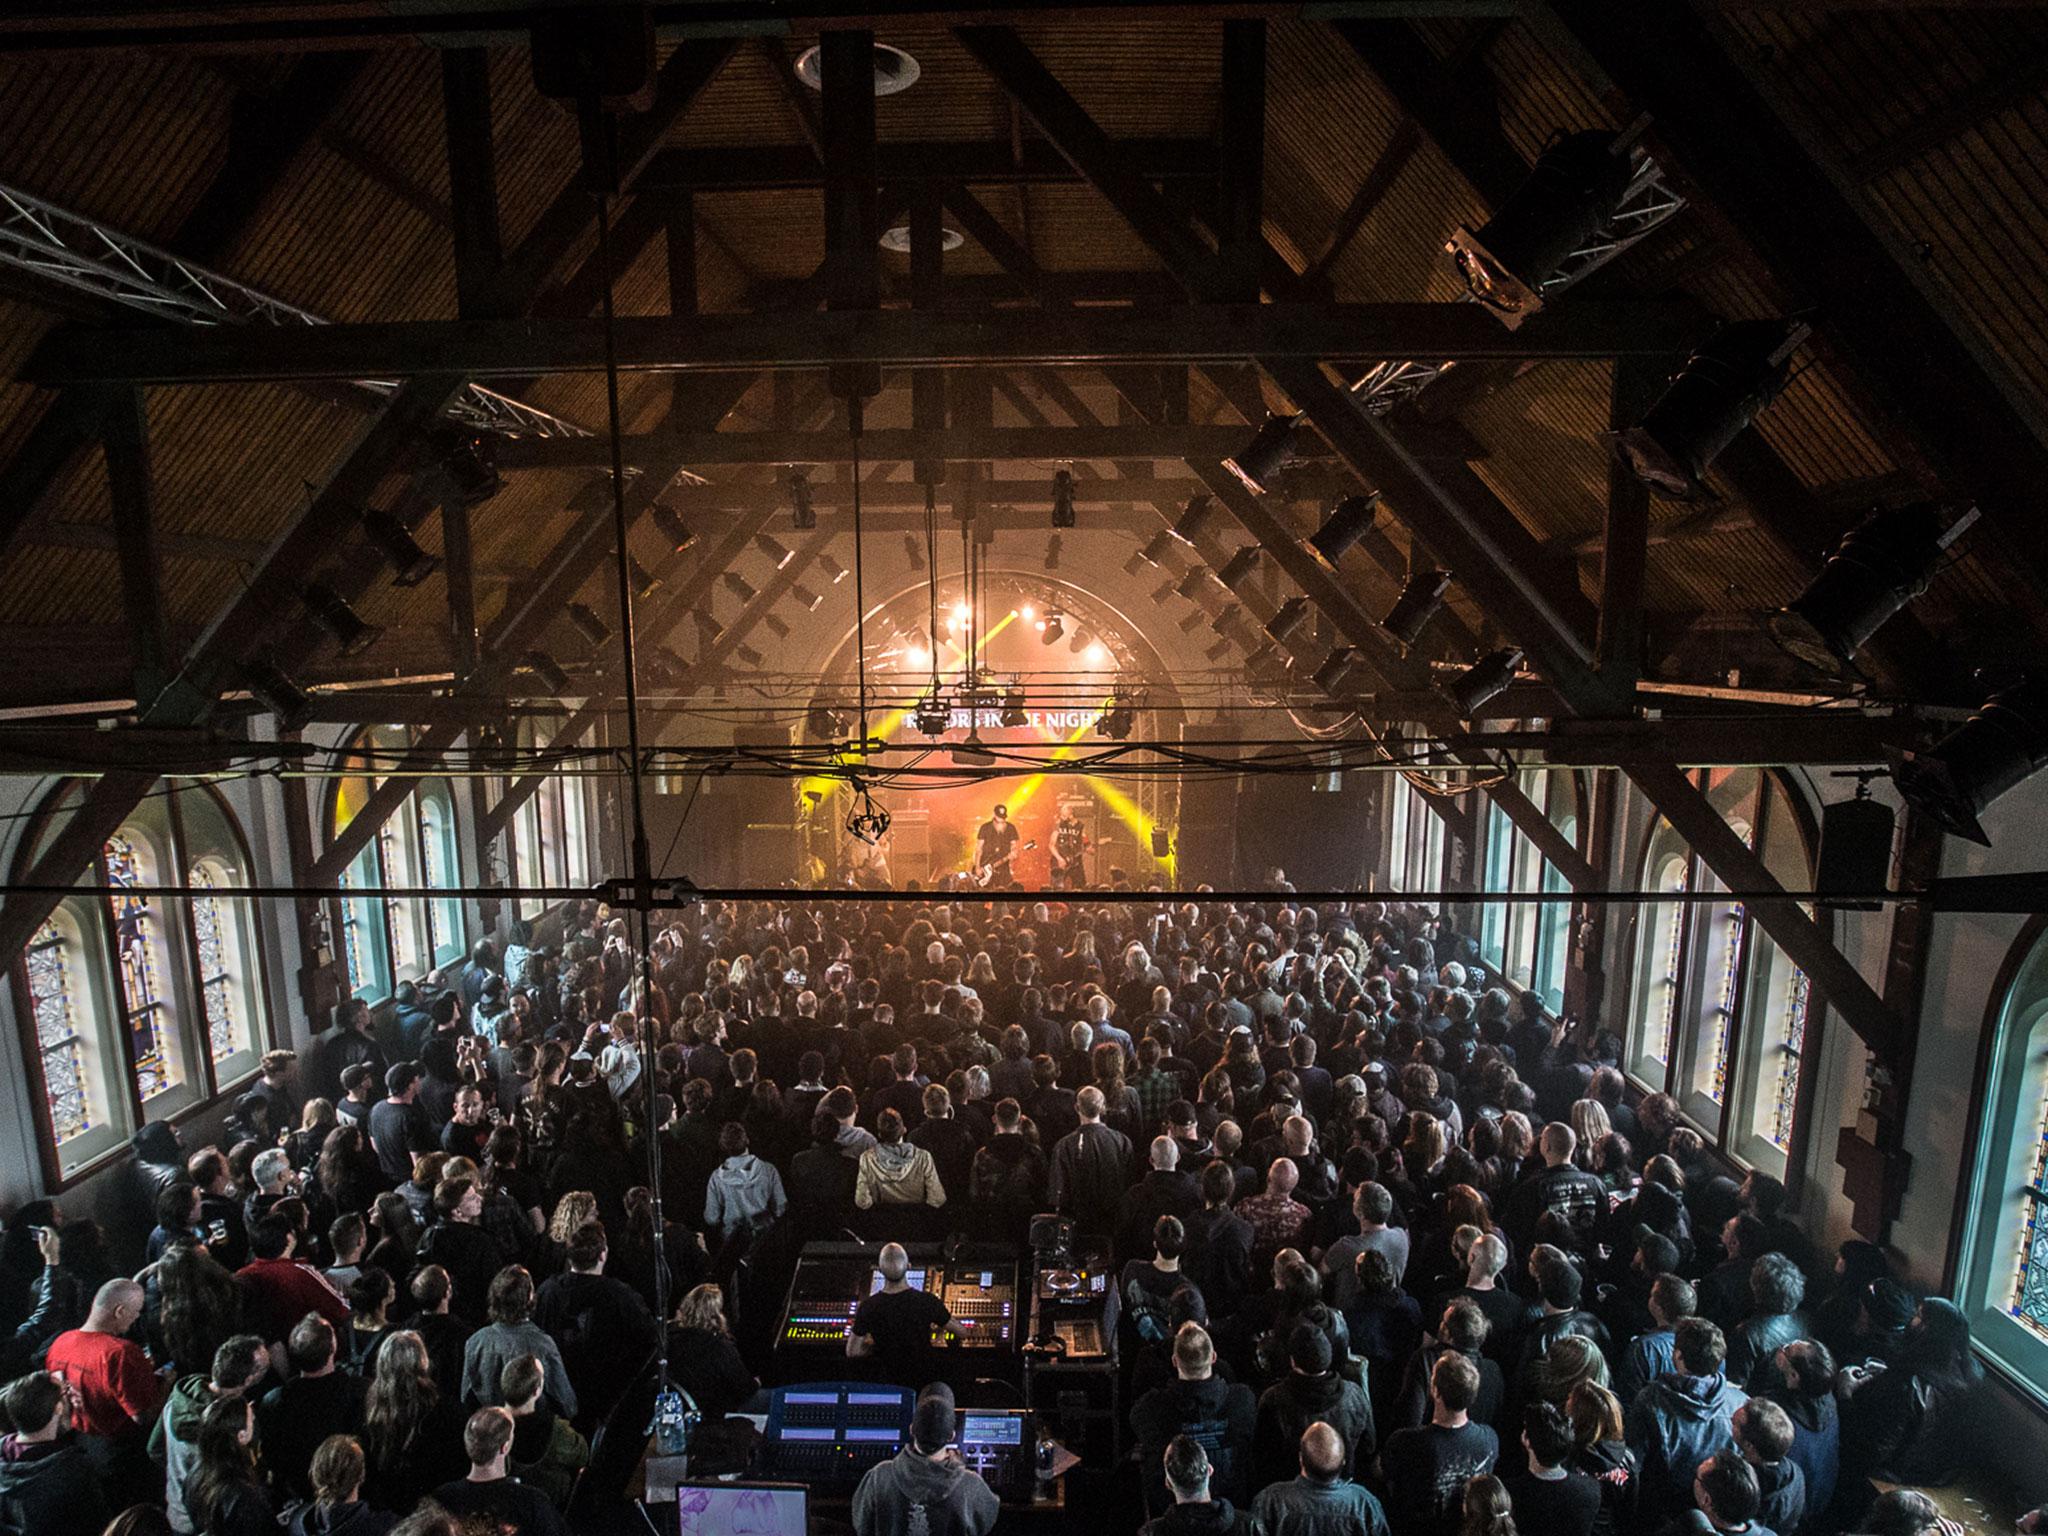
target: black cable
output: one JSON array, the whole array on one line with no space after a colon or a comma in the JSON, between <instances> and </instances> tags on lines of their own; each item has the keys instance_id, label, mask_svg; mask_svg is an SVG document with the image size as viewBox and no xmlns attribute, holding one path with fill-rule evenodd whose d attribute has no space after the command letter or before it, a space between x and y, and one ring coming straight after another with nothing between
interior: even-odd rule
<instances>
[{"instance_id":1,"label":"black cable","mask_svg":"<svg viewBox=\"0 0 2048 1536\"><path fill-rule=\"evenodd\" d=\"M865 645L864 567L862 529L862 498L860 440L862 420L858 399L850 399L849 406L853 491L852 519L855 542L856 658L859 697L860 757L865 758L869 737L869 722L867 656Z\"/></svg>"}]
</instances>

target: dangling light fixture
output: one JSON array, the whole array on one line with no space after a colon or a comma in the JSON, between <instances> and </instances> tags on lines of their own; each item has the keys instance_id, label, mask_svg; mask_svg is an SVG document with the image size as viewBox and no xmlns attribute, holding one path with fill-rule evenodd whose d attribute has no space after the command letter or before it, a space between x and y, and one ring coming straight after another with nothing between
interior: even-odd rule
<instances>
[{"instance_id":1,"label":"dangling light fixture","mask_svg":"<svg viewBox=\"0 0 2048 1536\"><path fill-rule=\"evenodd\" d=\"M1407 579L1395 603L1382 623L1382 627L1405 647L1412 647L1427 624L1442 608L1451 580L1450 574L1440 568L1415 572Z\"/></svg>"},{"instance_id":2,"label":"dangling light fixture","mask_svg":"<svg viewBox=\"0 0 2048 1536\"><path fill-rule=\"evenodd\" d=\"M1370 527L1377 514L1380 493L1376 492L1350 496L1339 501L1308 541L1310 547L1326 566L1335 569L1342 553L1358 542Z\"/></svg>"},{"instance_id":3,"label":"dangling light fixture","mask_svg":"<svg viewBox=\"0 0 2048 1536\"><path fill-rule=\"evenodd\" d=\"M1269 415L1243 450L1231 458L1224 460L1224 467L1229 470L1255 495L1263 495L1280 471L1290 463L1297 453L1300 415L1276 415Z\"/></svg>"},{"instance_id":4,"label":"dangling light fixture","mask_svg":"<svg viewBox=\"0 0 2048 1536\"><path fill-rule=\"evenodd\" d=\"M1497 650L1482 658L1452 681L1445 690L1460 716L1467 719L1474 718L1482 707L1506 689L1513 681L1523 661L1521 648L1509 647Z\"/></svg>"},{"instance_id":5,"label":"dangling light fixture","mask_svg":"<svg viewBox=\"0 0 2048 1536\"><path fill-rule=\"evenodd\" d=\"M402 587L418 586L440 568L440 560L424 551L401 521L393 513L372 507L364 510L363 521L366 532L394 568L393 584Z\"/></svg>"},{"instance_id":6,"label":"dangling light fixture","mask_svg":"<svg viewBox=\"0 0 2048 1536\"><path fill-rule=\"evenodd\" d=\"M342 655L349 657L358 656L370 648L383 633L382 629L363 620L339 592L324 583L315 583L304 589L303 598L312 616L338 641Z\"/></svg>"},{"instance_id":7,"label":"dangling light fixture","mask_svg":"<svg viewBox=\"0 0 2048 1536\"><path fill-rule=\"evenodd\" d=\"M1724 326L1696 350L1636 426L1602 435L1616 459L1655 493L1680 500L1697 499L1707 494L1703 478L1719 454L1781 393L1789 378L1789 359L1811 333L1811 327L1793 320L1742 320Z\"/></svg>"},{"instance_id":8,"label":"dangling light fixture","mask_svg":"<svg viewBox=\"0 0 2048 1536\"><path fill-rule=\"evenodd\" d=\"M1769 617L1768 628L1781 650L1818 669L1831 674L1847 664L1888 620L1927 589L1944 552L1979 515L1973 506L1944 528L1940 507L1928 501L1875 511L1845 535L1798 598Z\"/></svg>"}]
</instances>

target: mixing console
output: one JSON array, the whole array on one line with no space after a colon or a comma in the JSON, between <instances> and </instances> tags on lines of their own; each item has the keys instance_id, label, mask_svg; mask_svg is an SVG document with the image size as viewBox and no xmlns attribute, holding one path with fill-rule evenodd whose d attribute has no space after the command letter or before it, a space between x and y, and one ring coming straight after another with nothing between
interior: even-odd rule
<instances>
[{"instance_id":1,"label":"mixing console","mask_svg":"<svg viewBox=\"0 0 2048 1536\"><path fill-rule=\"evenodd\" d=\"M1089 1254L1066 1259L1043 1259L1033 1274L1027 1347L1074 1362L1107 1360L1112 1351L1117 1311L1117 1294L1104 1256Z\"/></svg>"},{"instance_id":2,"label":"mixing console","mask_svg":"<svg viewBox=\"0 0 2048 1536\"><path fill-rule=\"evenodd\" d=\"M896 1455L907 1439L915 1394L905 1390L864 1384L827 1382L779 1388L773 1393L761 1453L762 1468L768 1476L804 1481L815 1493L851 1492L867 1469Z\"/></svg>"},{"instance_id":3,"label":"mixing console","mask_svg":"<svg viewBox=\"0 0 2048 1536\"><path fill-rule=\"evenodd\" d=\"M961 1330L960 1342L964 1347L989 1348L1009 1347L1015 1337L1015 1303L1014 1266L1003 1265L992 1268L969 1268L952 1270L940 1295Z\"/></svg>"},{"instance_id":4,"label":"mixing console","mask_svg":"<svg viewBox=\"0 0 2048 1536\"><path fill-rule=\"evenodd\" d=\"M793 1277L784 1318L776 1340L778 1348L843 1352L851 1322L862 1300L882 1289L882 1276L873 1263L873 1252L850 1245L816 1245L806 1250ZM907 1285L940 1296L960 1328L956 1347L979 1349L1013 1349L1019 1323L1015 1264L1010 1262L941 1264L917 1263L906 1275ZM934 1344L955 1343L935 1332Z\"/></svg>"}]
</instances>

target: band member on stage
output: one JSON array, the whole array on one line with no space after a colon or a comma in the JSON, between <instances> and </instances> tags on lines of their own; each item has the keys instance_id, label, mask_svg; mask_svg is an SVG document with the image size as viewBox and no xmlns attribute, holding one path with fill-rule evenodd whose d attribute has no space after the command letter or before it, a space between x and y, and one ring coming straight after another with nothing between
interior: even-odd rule
<instances>
[{"instance_id":1,"label":"band member on stage","mask_svg":"<svg viewBox=\"0 0 2048 1536\"><path fill-rule=\"evenodd\" d=\"M842 875L847 885L857 889L888 889L893 883L889 860L893 844L893 831L885 829L872 841L847 833L842 844L841 865Z\"/></svg>"},{"instance_id":2,"label":"band member on stage","mask_svg":"<svg viewBox=\"0 0 2048 1536\"><path fill-rule=\"evenodd\" d=\"M976 833L975 878L983 886L1005 887L1013 883L1011 864L1020 838L1018 830L1008 819L1006 805L999 804L994 807L991 819L981 824Z\"/></svg>"},{"instance_id":3,"label":"band member on stage","mask_svg":"<svg viewBox=\"0 0 2048 1536\"><path fill-rule=\"evenodd\" d=\"M1091 843L1070 807L1062 806L1051 838L1050 861L1051 888L1057 890L1073 890L1086 885L1085 853Z\"/></svg>"}]
</instances>

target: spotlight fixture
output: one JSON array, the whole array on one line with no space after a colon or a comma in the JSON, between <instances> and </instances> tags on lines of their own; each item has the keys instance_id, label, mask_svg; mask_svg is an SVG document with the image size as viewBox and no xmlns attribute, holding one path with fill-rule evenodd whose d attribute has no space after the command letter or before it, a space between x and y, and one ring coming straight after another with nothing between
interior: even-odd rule
<instances>
[{"instance_id":1,"label":"spotlight fixture","mask_svg":"<svg viewBox=\"0 0 2048 1536\"><path fill-rule=\"evenodd\" d=\"M1217 580L1226 588L1234 591L1238 583L1251 574L1258 564L1263 552L1261 546L1254 544L1247 544L1235 551L1217 572Z\"/></svg>"},{"instance_id":2,"label":"spotlight fixture","mask_svg":"<svg viewBox=\"0 0 2048 1536\"><path fill-rule=\"evenodd\" d=\"M707 649L717 641L724 631L724 625L707 609L697 609L694 615L698 630L701 649Z\"/></svg>"},{"instance_id":3,"label":"spotlight fixture","mask_svg":"<svg viewBox=\"0 0 2048 1536\"><path fill-rule=\"evenodd\" d=\"M664 643L651 648L648 664L648 674L657 685L666 688L680 688L690 669L689 664L671 647Z\"/></svg>"},{"instance_id":4,"label":"spotlight fixture","mask_svg":"<svg viewBox=\"0 0 2048 1536\"><path fill-rule=\"evenodd\" d=\"M874 90L877 97L892 95L907 89L919 79L922 68L913 57L901 48L885 43L874 43L873 48ZM804 84L814 90L823 91L822 45L814 45L800 54L794 66L794 74Z\"/></svg>"},{"instance_id":5,"label":"spotlight fixture","mask_svg":"<svg viewBox=\"0 0 2048 1536\"><path fill-rule=\"evenodd\" d=\"M1212 627L1220 635L1228 636L1240 632L1245 618L1245 610L1238 604L1233 602L1220 610L1212 621Z\"/></svg>"},{"instance_id":6,"label":"spotlight fixture","mask_svg":"<svg viewBox=\"0 0 2048 1536\"><path fill-rule=\"evenodd\" d=\"M1227 637L1219 639L1207 648L1204 655L1212 663L1221 663L1233 648L1233 641Z\"/></svg>"},{"instance_id":7,"label":"spotlight fixture","mask_svg":"<svg viewBox=\"0 0 2048 1536\"><path fill-rule=\"evenodd\" d=\"M764 661L763 654L744 642L735 644L733 651L734 658L750 667L759 667Z\"/></svg>"},{"instance_id":8,"label":"spotlight fixture","mask_svg":"<svg viewBox=\"0 0 2048 1536\"><path fill-rule=\"evenodd\" d=\"M1135 577L1139 575L1145 568L1148 563L1144 550L1135 550L1121 566L1125 574Z\"/></svg>"},{"instance_id":9,"label":"spotlight fixture","mask_svg":"<svg viewBox=\"0 0 2048 1536\"><path fill-rule=\"evenodd\" d=\"M1014 680L1005 691L1002 700L1000 720L1003 726L1013 728L1028 725L1027 695L1022 680Z\"/></svg>"},{"instance_id":10,"label":"spotlight fixture","mask_svg":"<svg viewBox=\"0 0 2048 1536\"><path fill-rule=\"evenodd\" d=\"M1298 632L1309 616L1307 598L1296 595L1287 599L1277 610L1265 626L1265 632L1275 642L1284 646Z\"/></svg>"},{"instance_id":11,"label":"spotlight fixture","mask_svg":"<svg viewBox=\"0 0 2048 1536\"><path fill-rule=\"evenodd\" d=\"M1297 452L1300 416L1296 415L1269 415L1245 448L1232 458L1224 460L1224 467L1229 470L1255 495L1263 495L1282 469L1293 460Z\"/></svg>"},{"instance_id":12,"label":"spotlight fixture","mask_svg":"<svg viewBox=\"0 0 2048 1536\"><path fill-rule=\"evenodd\" d=\"M1992 845L1980 818L1999 797L2048 764L2048 679L2036 674L1991 696L1973 715L1926 752L1895 751L1892 776L1902 798L1927 814L1948 832L1987 847Z\"/></svg>"},{"instance_id":13,"label":"spotlight fixture","mask_svg":"<svg viewBox=\"0 0 2048 1536\"><path fill-rule=\"evenodd\" d=\"M1063 468L1054 473L1052 483L1051 526L1057 530L1076 527L1073 475L1070 470Z\"/></svg>"},{"instance_id":14,"label":"spotlight fixture","mask_svg":"<svg viewBox=\"0 0 2048 1536\"><path fill-rule=\"evenodd\" d=\"M1474 718L1480 709L1510 685L1522 663L1523 653L1518 647L1507 647L1493 652L1480 659L1450 683L1445 691L1462 718Z\"/></svg>"},{"instance_id":15,"label":"spotlight fixture","mask_svg":"<svg viewBox=\"0 0 2048 1536\"><path fill-rule=\"evenodd\" d=\"M1175 587L1175 582L1170 579L1161 584L1151 595L1151 600L1154 606L1162 606L1174 595Z\"/></svg>"},{"instance_id":16,"label":"spotlight fixture","mask_svg":"<svg viewBox=\"0 0 2048 1536\"><path fill-rule=\"evenodd\" d=\"M1440 569L1415 572L1407 580L1395 602L1381 626L1405 647L1412 647L1427 624L1442 608L1451 579L1448 572Z\"/></svg>"},{"instance_id":17,"label":"spotlight fixture","mask_svg":"<svg viewBox=\"0 0 2048 1536\"><path fill-rule=\"evenodd\" d=\"M393 584L403 587L418 586L440 567L440 560L424 551L405 526L394 514L380 508L367 508L362 516L366 532L394 568Z\"/></svg>"},{"instance_id":18,"label":"spotlight fixture","mask_svg":"<svg viewBox=\"0 0 2048 1536\"><path fill-rule=\"evenodd\" d=\"M882 248L898 254L910 253L912 244L912 229L908 222L894 225L882 232L878 242ZM940 233L940 251L949 252L963 246L965 237L962 232L950 226L942 226Z\"/></svg>"},{"instance_id":19,"label":"spotlight fixture","mask_svg":"<svg viewBox=\"0 0 2048 1536\"><path fill-rule=\"evenodd\" d=\"M949 727L951 712L942 694L934 692L919 699L913 710L913 724L920 733L927 736L943 735Z\"/></svg>"},{"instance_id":20,"label":"spotlight fixture","mask_svg":"<svg viewBox=\"0 0 2048 1536\"><path fill-rule=\"evenodd\" d=\"M817 518L808 477L802 470L791 470L788 482L792 511L792 528L798 531L811 531L817 527Z\"/></svg>"},{"instance_id":21,"label":"spotlight fixture","mask_svg":"<svg viewBox=\"0 0 2048 1536\"><path fill-rule=\"evenodd\" d=\"M727 571L723 577L723 582L743 603L750 602L758 595L757 589L736 571Z\"/></svg>"},{"instance_id":22,"label":"spotlight fixture","mask_svg":"<svg viewBox=\"0 0 2048 1536\"><path fill-rule=\"evenodd\" d=\"M1632 151L1642 124L1622 134L1595 129L1562 136L1541 152L1530 174L1477 232L1460 225L1445 246L1472 297L1512 330L1543 307L1543 285L1614 216L1633 178Z\"/></svg>"},{"instance_id":23,"label":"spotlight fixture","mask_svg":"<svg viewBox=\"0 0 2048 1536\"><path fill-rule=\"evenodd\" d=\"M1359 662L1357 649L1349 645L1339 645L1332 648L1312 674L1312 682L1327 694L1340 694Z\"/></svg>"},{"instance_id":24,"label":"spotlight fixture","mask_svg":"<svg viewBox=\"0 0 2048 1536\"><path fill-rule=\"evenodd\" d=\"M570 687L570 679L566 673L547 652L535 648L526 653L523 663L548 692L558 695L565 694Z\"/></svg>"},{"instance_id":25,"label":"spotlight fixture","mask_svg":"<svg viewBox=\"0 0 2048 1536\"><path fill-rule=\"evenodd\" d=\"M907 563L913 571L922 571L926 569L926 557L924 547L917 537L906 532L903 536L903 542Z\"/></svg>"},{"instance_id":26,"label":"spotlight fixture","mask_svg":"<svg viewBox=\"0 0 2048 1536\"><path fill-rule=\"evenodd\" d=\"M435 435L432 441L439 460L439 468L452 496L462 506L473 507L491 499L502 489L503 482L495 461L495 442L490 436L456 432Z\"/></svg>"},{"instance_id":27,"label":"spotlight fixture","mask_svg":"<svg viewBox=\"0 0 2048 1536\"><path fill-rule=\"evenodd\" d=\"M1098 718L1095 728L1099 734L1108 739L1120 741L1128 739L1134 727L1137 704L1135 696L1122 686L1118 686Z\"/></svg>"},{"instance_id":28,"label":"spotlight fixture","mask_svg":"<svg viewBox=\"0 0 2048 1536\"><path fill-rule=\"evenodd\" d=\"M791 586L789 595L808 611L815 611L823 601L822 596L803 584L796 583Z\"/></svg>"},{"instance_id":29,"label":"spotlight fixture","mask_svg":"<svg viewBox=\"0 0 2048 1536\"><path fill-rule=\"evenodd\" d=\"M1039 627L1041 642L1049 647L1058 640L1064 631L1063 615L1058 610L1049 610L1043 622Z\"/></svg>"},{"instance_id":30,"label":"spotlight fixture","mask_svg":"<svg viewBox=\"0 0 2048 1536\"><path fill-rule=\"evenodd\" d=\"M1204 492L1191 497L1172 526L1171 531L1174 537L1191 546L1209 520L1213 512L1213 498Z\"/></svg>"},{"instance_id":31,"label":"spotlight fixture","mask_svg":"<svg viewBox=\"0 0 2048 1536\"><path fill-rule=\"evenodd\" d=\"M1068 643L1070 653L1079 654L1091 644L1085 631L1077 628L1070 637Z\"/></svg>"},{"instance_id":32,"label":"spotlight fixture","mask_svg":"<svg viewBox=\"0 0 2048 1536\"><path fill-rule=\"evenodd\" d=\"M687 525L681 514L671 506L657 502L650 507L650 517L664 541L675 554L683 553L695 544L697 536Z\"/></svg>"},{"instance_id":33,"label":"spotlight fixture","mask_svg":"<svg viewBox=\"0 0 2048 1536\"><path fill-rule=\"evenodd\" d=\"M311 712L311 697L272 659L266 656L249 660L242 669L244 686L253 698L273 714L278 729L282 731L297 730L306 724Z\"/></svg>"},{"instance_id":34,"label":"spotlight fixture","mask_svg":"<svg viewBox=\"0 0 2048 1536\"><path fill-rule=\"evenodd\" d=\"M602 645L611 637L612 631L600 615L586 605L579 602L571 602L565 612L572 623L589 643L594 646Z\"/></svg>"},{"instance_id":35,"label":"spotlight fixture","mask_svg":"<svg viewBox=\"0 0 2048 1536\"><path fill-rule=\"evenodd\" d=\"M1199 566L1190 568L1175 585L1175 593L1187 601L1196 601L1198 592L1202 591L1209 575L1206 569Z\"/></svg>"},{"instance_id":36,"label":"spotlight fixture","mask_svg":"<svg viewBox=\"0 0 2048 1536\"><path fill-rule=\"evenodd\" d=\"M663 579L649 570L634 557L628 555L628 573L629 581L636 597L646 599L663 585Z\"/></svg>"},{"instance_id":37,"label":"spotlight fixture","mask_svg":"<svg viewBox=\"0 0 2048 1536\"><path fill-rule=\"evenodd\" d=\"M1199 607L1194 607L1178 621L1180 630L1184 633L1191 633L1202 625L1206 617L1204 611Z\"/></svg>"},{"instance_id":38,"label":"spotlight fixture","mask_svg":"<svg viewBox=\"0 0 2048 1536\"><path fill-rule=\"evenodd\" d=\"M1722 327L1696 350L1636 426L1602 435L1614 457L1656 493L1683 500L1705 497L1703 477L1715 458L1780 394L1788 381L1790 357L1811 333L1811 327L1797 321L1766 319L1738 321Z\"/></svg>"},{"instance_id":39,"label":"spotlight fixture","mask_svg":"<svg viewBox=\"0 0 2048 1536\"><path fill-rule=\"evenodd\" d=\"M1044 560L1044 569L1048 572L1059 571L1062 551L1062 540L1059 534L1055 533L1048 538Z\"/></svg>"},{"instance_id":40,"label":"spotlight fixture","mask_svg":"<svg viewBox=\"0 0 2048 1536\"><path fill-rule=\"evenodd\" d=\"M815 563L825 572L831 584L835 585L844 580L848 573L847 568L830 555L821 552L813 558Z\"/></svg>"},{"instance_id":41,"label":"spotlight fixture","mask_svg":"<svg viewBox=\"0 0 2048 1536\"><path fill-rule=\"evenodd\" d=\"M1163 567L1170 556L1175 542L1174 534L1170 530L1162 529L1151 537L1139 552L1144 563L1157 567Z\"/></svg>"},{"instance_id":42,"label":"spotlight fixture","mask_svg":"<svg viewBox=\"0 0 2048 1536\"><path fill-rule=\"evenodd\" d=\"M980 767L992 766L996 758L979 736L976 729L970 725L969 735L953 747L950 756L955 766Z\"/></svg>"},{"instance_id":43,"label":"spotlight fixture","mask_svg":"<svg viewBox=\"0 0 2048 1536\"><path fill-rule=\"evenodd\" d=\"M761 624L779 639L787 639L791 632L788 623L772 612L761 615Z\"/></svg>"},{"instance_id":44,"label":"spotlight fixture","mask_svg":"<svg viewBox=\"0 0 2048 1536\"><path fill-rule=\"evenodd\" d=\"M1376 515L1380 498L1377 492L1347 497L1339 501L1308 541L1311 548L1326 566L1336 569L1341 554L1358 542L1370 527Z\"/></svg>"},{"instance_id":45,"label":"spotlight fixture","mask_svg":"<svg viewBox=\"0 0 2048 1536\"><path fill-rule=\"evenodd\" d=\"M754 535L754 543L773 563L777 570L785 568L794 557L794 552L771 535L764 532Z\"/></svg>"},{"instance_id":46,"label":"spotlight fixture","mask_svg":"<svg viewBox=\"0 0 2048 1536\"><path fill-rule=\"evenodd\" d=\"M1904 606L1925 592L1943 553L1979 515L1973 506L1944 529L1939 508L1929 501L1875 511L1845 535L1798 598L1769 617L1767 626L1780 649L1823 672L1837 672Z\"/></svg>"},{"instance_id":47,"label":"spotlight fixture","mask_svg":"<svg viewBox=\"0 0 2048 1536\"><path fill-rule=\"evenodd\" d=\"M363 620L341 594L325 583L314 583L304 590L303 599L312 616L339 642L341 653L348 657L358 656L371 647L382 634L382 629Z\"/></svg>"},{"instance_id":48,"label":"spotlight fixture","mask_svg":"<svg viewBox=\"0 0 2048 1536\"><path fill-rule=\"evenodd\" d=\"M836 741L847 733L850 725L850 717L842 710L829 706L819 705L814 707L807 713L806 724L812 735L820 740Z\"/></svg>"},{"instance_id":49,"label":"spotlight fixture","mask_svg":"<svg viewBox=\"0 0 2048 1536\"><path fill-rule=\"evenodd\" d=\"M1092 668L1101 669L1107 666L1111 659L1107 647L1098 640L1087 645L1083 659Z\"/></svg>"}]
</instances>

